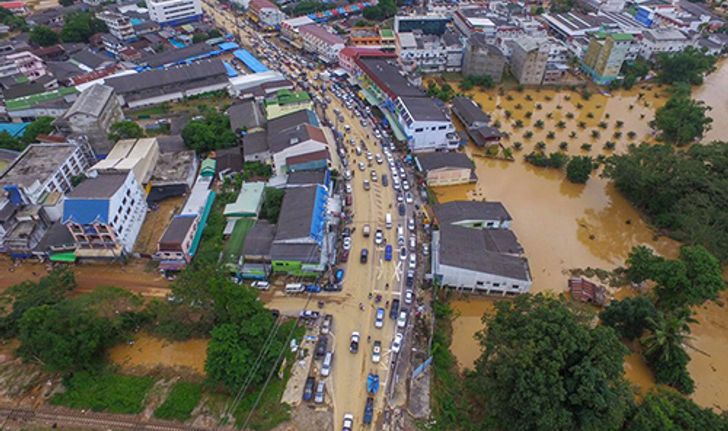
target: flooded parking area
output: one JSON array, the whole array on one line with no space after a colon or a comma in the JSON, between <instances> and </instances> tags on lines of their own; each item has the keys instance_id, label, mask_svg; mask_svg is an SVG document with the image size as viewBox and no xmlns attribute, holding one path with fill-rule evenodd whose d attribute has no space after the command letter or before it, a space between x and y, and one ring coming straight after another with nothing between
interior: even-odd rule
<instances>
[{"instance_id":1,"label":"flooded parking area","mask_svg":"<svg viewBox=\"0 0 728 431\"><path fill-rule=\"evenodd\" d=\"M591 94L585 99L580 92L569 90L530 89L500 93L496 90L467 92L501 127L509 136L501 142L507 149L518 141L524 149L514 152L514 162L487 158L483 150L469 143L464 150L474 162L478 179L476 184L435 188L434 192L440 202L464 199L502 201L513 218L512 228L525 250L533 280L532 292L566 292L569 269L586 267L612 269L622 265L632 247L642 244L650 246L659 254L673 259L677 254L680 244L655 232L632 206L597 171L585 185L570 184L561 171L535 167L523 162L523 156L543 144L547 153L562 150L572 155L608 155L625 151L629 144L655 141L648 123L653 118L655 110L667 100L667 89L656 86L641 86L628 91L619 91L612 94ZM728 314L723 306L711 303L695 312L700 324L693 325L690 372L696 383L695 401L705 407L728 408L728 388L721 388L728 379L728 365L718 359L728 356ZM471 297L450 301L454 311L452 350L462 368L471 367L481 352L473 335L484 327L481 322L482 313L493 309L493 299ZM705 84L694 92L695 97L705 101L714 109L708 113L717 121L728 113L728 63L722 62L715 73L707 77ZM642 395L654 385L652 374L639 354L630 354L625 361L625 376ZM728 130L715 124L707 139L728 139Z\"/></svg>"}]
</instances>

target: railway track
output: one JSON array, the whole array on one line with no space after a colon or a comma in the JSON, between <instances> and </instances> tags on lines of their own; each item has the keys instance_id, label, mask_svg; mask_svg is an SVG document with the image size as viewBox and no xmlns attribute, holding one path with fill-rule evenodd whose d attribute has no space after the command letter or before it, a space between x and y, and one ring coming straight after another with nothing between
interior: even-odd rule
<instances>
[{"instance_id":1,"label":"railway track","mask_svg":"<svg viewBox=\"0 0 728 431\"><path fill-rule=\"evenodd\" d=\"M206 431L214 429L158 420L144 420L132 415L111 414L92 412L83 412L71 410L48 408L33 409L16 407L0 406L0 429L9 429L18 428L28 424L40 424L50 426L76 426L88 428L143 431Z\"/></svg>"}]
</instances>

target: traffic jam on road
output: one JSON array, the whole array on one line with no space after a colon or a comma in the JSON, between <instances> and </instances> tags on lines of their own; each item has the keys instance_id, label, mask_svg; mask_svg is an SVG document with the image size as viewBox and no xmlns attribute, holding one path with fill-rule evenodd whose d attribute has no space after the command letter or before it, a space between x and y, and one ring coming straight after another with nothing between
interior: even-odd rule
<instances>
[{"instance_id":1,"label":"traffic jam on road","mask_svg":"<svg viewBox=\"0 0 728 431\"><path fill-rule=\"evenodd\" d=\"M252 46L259 56L310 93L323 115L323 123L334 131L340 163L341 181L337 185L345 209L337 249L337 265L332 271L333 275L322 286L290 282L285 289L285 294L317 293L321 291L339 291L343 288L347 265L393 265L398 275L387 300L381 293L375 293L373 283L368 294L369 303L359 302L360 311L373 307L375 311L372 324L378 336L364 335L364 327L348 334L349 355L365 354L372 365L366 379L366 399L362 400L361 423L368 425L374 420L375 400L380 387L379 368L390 374L381 378L391 385L393 372L397 370L397 360L406 343L408 326L412 320L411 315L417 308L414 286L418 269L427 259L429 252L424 230L417 232L422 220L420 198L415 191L413 165L408 157L401 153L391 138L386 119L377 115L357 94L357 89L344 79L316 70L315 59L287 51L269 39L256 34L251 36ZM304 384L303 401L324 404L327 382L337 360L352 360L335 354L331 339L337 331L333 315L311 310L301 310L300 317L313 325L320 324L314 354L316 373L311 373ZM354 196L360 196L357 188L368 194L391 188L393 198L384 205L383 224L379 219L360 222L354 212ZM357 414L346 412L343 416L343 429L352 429ZM386 319L391 319L392 334L384 332ZM350 262L350 253L358 254L358 261ZM359 325L370 324L363 313ZM380 367L386 357L389 362L386 368ZM362 240L355 240L354 235L362 235ZM363 244L363 248L355 249L355 244ZM418 242L418 232L424 240Z\"/></svg>"}]
</instances>

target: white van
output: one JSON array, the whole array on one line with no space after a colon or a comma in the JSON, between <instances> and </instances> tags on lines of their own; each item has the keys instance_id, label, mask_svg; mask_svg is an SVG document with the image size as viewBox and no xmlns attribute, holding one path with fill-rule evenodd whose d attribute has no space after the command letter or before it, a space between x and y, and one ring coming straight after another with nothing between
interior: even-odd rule
<instances>
[{"instance_id":1,"label":"white van","mask_svg":"<svg viewBox=\"0 0 728 431\"><path fill-rule=\"evenodd\" d=\"M285 293L290 294L292 294L301 293L305 291L305 286L301 283L287 283L285 287Z\"/></svg>"},{"instance_id":2,"label":"white van","mask_svg":"<svg viewBox=\"0 0 728 431\"><path fill-rule=\"evenodd\" d=\"M325 355L320 372L321 376L326 377L330 375L333 358L333 352L328 351Z\"/></svg>"},{"instance_id":3,"label":"white van","mask_svg":"<svg viewBox=\"0 0 728 431\"><path fill-rule=\"evenodd\" d=\"M387 229L391 229L392 227L392 218L391 213L386 213L385 220L385 224Z\"/></svg>"},{"instance_id":4,"label":"white van","mask_svg":"<svg viewBox=\"0 0 728 431\"><path fill-rule=\"evenodd\" d=\"M402 225L400 224L398 224L397 229L397 236L400 237L404 237L404 229Z\"/></svg>"}]
</instances>

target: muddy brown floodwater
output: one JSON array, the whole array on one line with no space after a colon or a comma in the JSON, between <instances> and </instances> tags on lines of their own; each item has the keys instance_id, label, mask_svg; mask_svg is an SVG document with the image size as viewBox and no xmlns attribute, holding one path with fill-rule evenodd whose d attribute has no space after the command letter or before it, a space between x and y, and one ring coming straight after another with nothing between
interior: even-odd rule
<instances>
[{"instance_id":1,"label":"muddy brown floodwater","mask_svg":"<svg viewBox=\"0 0 728 431\"><path fill-rule=\"evenodd\" d=\"M140 334L134 338L133 344L124 343L113 347L107 352L111 361L127 370L138 368L151 369L159 367L182 369L186 369L200 375L204 375L204 369L208 339L194 339L177 342L173 342L154 337L147 334Z\"/></svg>"},{"instance_id":2,"label":"muddy brown floodwater","mask_svg":"<svg viewBox=\"0 0 728 431\"><path fill-rule=\"evenodd\" d=\"M654 117L654 111L667 100L666 89L658 86L641 86L629 91L619 91L612 94L593 94L586 101L579 93L568 90L539 90L511 91L501 95L496 90L467 92L510 135L503 143L507 148L517 141L523 145L523 150L515 153L515 162L496 160L483 157L483 151L469 144L464 151L476 162L477 184L436 188L435 193L440 202L462 199L502 201L513 218L512 228L524 247L533 279L532 292L565 292L569 269L591 267L610 269L622 265L632 247L639 244L648 245L661 255L674 259L680 245L671 239L657 235L634 208L606 180L594 174L585 186L569 183L562 172L534 167L523 161L523 156L534 149L539 141L545 143L547 152L558 151L560 143L566 142L568 154L593 156L624 152L630 143L653 142L654 137L648 123ZM728 388L723 387L728 379L728 364L719 360L728 354L728 315L723 307L711 303L696 314L702 324L693 326L690 372L696 382L695 400L703 406L728 408ZM471 368L480 351L473 335L484 327L481 322L482 313L493 308L492 299L472 298L451 301L456 317L453 323L453 342L451 348L461 367ZM723 62L694 95L715 108L709 113L717 119L728 115L728 63ZM625 360L625 374L641 395L654 385L652 374L638 354L631 354ZM708 139L728 139L728 130L715 126L708 135ZM615 149L604 148L607 141L615 142ZM533 137L525 138L525 131L532 131ZM543 128L536 127L539 120L543 122Z\"/></svg>"}]
</instances>

